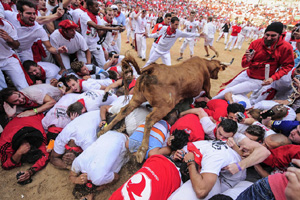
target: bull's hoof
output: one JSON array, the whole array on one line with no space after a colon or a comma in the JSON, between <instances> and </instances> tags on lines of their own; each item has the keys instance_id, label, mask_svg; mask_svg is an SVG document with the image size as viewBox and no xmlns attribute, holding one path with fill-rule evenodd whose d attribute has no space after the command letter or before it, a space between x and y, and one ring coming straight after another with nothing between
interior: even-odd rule
<instances>
[{"instance_id":1,"label":"bull's hoof","mask_svg":"<svg viewBox=\"0 0 300 200\"><path fill-rule=\"evenodd\" d=\"M136 159L138 163L142 163L146 155L146 153L147 149L145 147L141 146L136 153Z\"/></svg>"},{"instance_id":2,"label":"bull's hoof","mask_svg":"<svg viewBox=\"0 0 300 200\"><path fill-rule=\"evenodd\" d=\"M99 137L105 133L106 131L104 129L100 130L97 134L97 137Z\"/></svg>"}]
</instances>

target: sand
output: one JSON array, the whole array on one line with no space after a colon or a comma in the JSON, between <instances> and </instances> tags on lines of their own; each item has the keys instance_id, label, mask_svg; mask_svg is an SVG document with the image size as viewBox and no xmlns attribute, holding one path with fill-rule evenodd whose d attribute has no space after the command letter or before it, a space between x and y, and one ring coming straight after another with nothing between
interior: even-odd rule
<instances>
[{"instance_id":1,"label":"sand","mask_svg":"<svg viewBox=\"0 0 300 200\"><path fill-rule=\"evenodd\" d=\"M21 199L28 200L52 200L56 199L69 200L74 199L72 192L74 186L68 180L68 170L59 170L49 163L45 168L32 177L33 181L29 184L24 186L17 184L16 179L16 173L19 171L28 169L31 165L26 164L21 167L7 171L0 169L0 200L17 200ZM245 51L249 45L249 42L244 42L243 46L241 50L224 51L224 39L222 39L218 42L214 42L214 47L219 51L220 57L216 59L225 62L230 62L233 57L235 59L234 63L224 71L220 71L218 80L211 80L211 95L214 96L219 91L221 83L225 82L233 77L242 70L241 63L241 59ZM122 169L120 173L120 179L118 182L96 195L95 200L103 200L108 199L113 192L128 180L133 173L130 164L126 164ZM136 53L129 44L126 44L126 31L122 35L122 47L121 54L123 54L129 50L135 57L140 67L144 66L145 62L138 58ZM175 60L179 57L179 50L183 41L177 40L171 51L172 64L179 63ZM203 46L204 42L203 37L197 43L194 49L195 56L205 57L206 53ZM149 54L153 40L152 38L147 38L147 57ZM184 53L183 60L190 58L189 48L187 48ZM210 55L213 56L214 54L210 49ZM215 39L219 36L216 32ZM156 63L161 63L160 58Z\"/></svg>"}]
</instances>

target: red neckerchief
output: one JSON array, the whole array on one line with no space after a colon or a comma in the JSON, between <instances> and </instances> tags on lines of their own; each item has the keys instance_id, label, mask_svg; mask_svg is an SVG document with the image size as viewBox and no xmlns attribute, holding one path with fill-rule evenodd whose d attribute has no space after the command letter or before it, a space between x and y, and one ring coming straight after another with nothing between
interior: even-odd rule
<instances>
[{"instance_id":1,"label":"red neckerchief","mask_svg":"<svg viewBox=\"0 0 300 200\"><path fill-rule=\"evenodd\" d=\"M112 20L110 23L106 18L106 16L104 16L103 19L105 21L109 24L112 24Z\"/></svg>"},{"instance_id":2,"label":"red neckerchief","mask_svg":"<svg viewBox=\"0 0 300 200\"><path fill-rule=\"evenodd\" d=\"M17 14L17 20L20 22L21 26L31 27L35 25L36 24L32 25L29 25L22 21L20 15L21 14Z\"/></svg>"},{"instance_id":3,"label":"red neckerchief","mask_svg":"<svg viewBox=\"0 0 300 200\"><path fill-rule=\"evenodd\" d=\"M76 101L80 103L85 107L85 103L84 99L80 99Z\"/></svg>"},{"instance_id":4,"label":"red neckerchief","mask_svg":"<svg viewBox=\"0 0 300 200\"><path fill-rule=\"evenodd\" d=\"M97 24L97 20L96 15L95 15L89 11L88 10L86 11L88 15L91 19L93 22Z\"/></svg>"},{"instance_id":5,"label":"red neckerchief","mask_svg":"<svg viewBox=\"0 0 300 200\"><path fill-rule=\"evenodd\" d=\"M46 78L46 73L44 69L39 65L39 66L41 70L41 75L40 79L43 80L47 79Z\"/></svg>"},{"instance_id":6,"label":"red neckerchief","mask_svg":"<svg viewBox=\"0 0 300 200\"><path fill-rule=\"evenodd\" d=\"M73 151L77 153L80 153L84 151L80 148L82 147L76 146L78 147L70 147L67 143L65 146L65 149L69 151Z\"/></svg>"},{"instance_id":7,"label":"red neckerchief","mask_svg":"<svg viewBox=\"0 0 300 200\"><path fill-rule=\"evenodd\" d=\"M119 10L118 13L116 17L116 18L120 16L121 12Z\"/></svg>"},{"instance_id":8,"label":"red neckerchief","mask_svg":"<svg viewBox=\"0 0 300 200\"><path fill-rule=\"evenodd\" d=\"M3 3L1 0L4 10L8 10L12 11L10 3L6 4L8 3Z\"/></svg>"},{"instance_id":9,"label":"red neckerchief","mask_svg":"<svg viewBox=\"0 0 300 200\"><path fill-rule=\"evenodd\" d=\"M25 97L25 101L26 101L24 105L21 105L21 107L28 108L35 108L39 106L37 103L31 100L27 97L21 92L20 93Z\"/></svg>"},{"instance_id":10,"label":"red neckerchief","mask_svg":"<svg viewBox=\"0 0 300 200\"><path fill-rule=\"evenodd\" d=\"M75 10L76 9L80 7L75 7L72 5L71 4L71 9ZM84 11L83 8L82 10ZM82 6L81 5L81 7L82 7Z\"/></svg>"},{"instance_id":11,"label":"red neckerchief","mask_svg":"<svg viewBox=\"0 0 300 200\"><path fill-rule=\"evenodd\" d=\"M137 14L138 14L138 11L133 11Z\"/></svg>"},{"instance_id":12,"label":"red neckerchief","mask_svg":"<svg viewBox=\"0 0 300 200\"><path fill-rule=\"evenodd\" d=\"M4 26L4 21L3 23L2 18L0 18L0 25Z\"/></svg>"},{"instance_id":13,"label":"red neckerchief","mask_svg":"<svg viewBox=\"0 0 300 200\"><path fill-rule=\"evenodd\" d=\"M64 38L69 41L72 39L70 38L69 38L63 33L62 29L59 29L59 31Z\"/></svg>"},{"instance_id":14,"label":"red neckerchief","mask_svg":"<svg viewBox=\"0 0 300 200\"><path fill-rule=\"evenodd\" d=\"M82 92L82 84L84 80L85 79L79 79L80 92Z\"/></svg>"},{"instance_id":15,"label":"red neckerchief","mask_svg":"<svg viewBox=\"0 0 300 200\"><path fill-rule=\"evenodd\" d=\"M170 35L177 33L176 32L176 28L174 32L171 32L171 26L169 26L166 31L167 34Z\"/></svg>"},{"instance_id":16,"label":"red neckerchief","mask_svg":"<svg viewBox=\"0 0 300 200\"><path fill-rule=\"evenodd\" d=\"M88 12L88 10L82 6L79 7L82 11L87 12Z\"/></svg>"},{"instance_id":17,"label":"red neckerchief","mask_svg":"<svg viewBox=\"0 0 300 200\"><path fill-rule=\"evenodd\" d=\"M33 53L33 58L36 63L42 60L42 57L45 57L43 58L47 57L46 53L43 46L42 47L42 42L43 41L39 40L35 42L34 42L31 48Z\"/></svg>"},{"instance_id":18,"label":"red neckerchief","mask_svg":"<svg viewBox=\"0 0 300 200\"><path fill-rule=\"evenodd\" d=\"M201 164L203 156L199 149L191 142L188 142L187 147L187 149L188 151L193 153L194 154L194 158L195 162L199 165L200 168L201 166Z\"/></svg>"}]
</instances>

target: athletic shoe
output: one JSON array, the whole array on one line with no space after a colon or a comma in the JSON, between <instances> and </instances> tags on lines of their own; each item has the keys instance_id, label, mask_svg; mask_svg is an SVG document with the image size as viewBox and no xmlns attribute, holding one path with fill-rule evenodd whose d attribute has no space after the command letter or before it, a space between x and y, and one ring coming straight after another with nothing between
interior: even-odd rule
<instances>
[{"instance_id":1,"label":"athletic shoe","mask_svg":"<svg viewBox=\"0 0 300 200\"><path fill-rule=\"evenodd\" d=\"M211 55L208 54L206 55L205 56L205 57L209 57Z\"/></svg>"},{"instance_id":2,"label":"athletic shoe","mask_svg":"<svg viewBox=\"0 0 300 200\"><path fill-rule=\"evenodd\" d=\"M182 58L183 60L183 57L179 57L178 59L177 57L177 61L181 60Z\"/></svg>"}]
</instances>

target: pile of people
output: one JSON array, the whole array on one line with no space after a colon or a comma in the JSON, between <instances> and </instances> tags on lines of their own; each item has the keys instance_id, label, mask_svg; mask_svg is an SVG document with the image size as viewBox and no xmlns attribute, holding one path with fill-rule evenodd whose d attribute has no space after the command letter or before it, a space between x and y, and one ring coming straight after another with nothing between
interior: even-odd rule
<instances>
[{"instance_id":1,"label":"pile of people","mask_svg":"<svg viewBox=\"0 0 300 200\"><path fill-rule=\"evenodd\" d=\"M246 69L227 82L217 95L209 100L202 91L198 96L181 103L151 127L149 145L143 165L133 176L111 195L110 199L224 199L298 199L300 190L299 168L300 164L300 61L300 24L296 24L288 35L282 22L291 21L290 15L279 15L276 19L267 13L270 7L257 5L255 11L245 14L244 18L254 16L260 11L273 22L257 28L248 20L241 23L237 20L231 20L231 12L235 13L248 6L227 1L220 1L216 4L212 1L198 2L178 1L100 2L93 0L39 1L37 5L28 0L19 0L15 2L0 2L0 100L1 104L0 123L3 129L0 139L0 156L2 169L8 170L28 163L33 164L30 168L17 174L17 182L22 185L30 183L33 175L46 166L48 161L57 168L69 170L70 181L75 184L74 194L77 199L92 199L97 192L118 181L121 168L140 150L144 136L144 130L150 126L144 121L152 116L148 114L154 109L149 102L142 104L106 133L97 138L99 130L109 124L120 111L138 91L135 87L141 72L136 63L125 64L133 60L129 55L120 55L122 34L126 26L128 43L132 35L132 47L136 48L139 58L146 62L146 38L154 38L149 58L144 67L148 70L159 57L165 65L171 65L170 50L178 38L185 38L180 49L178 60L182 60L184 51L189 44L191 58L194 54L194 47L200 37L205 38L204 48L208 58L209 54L208 46L218 57L219 53L213 46L215 31L221 29L217 42L225 35L225 49L241 48L244 41L251 37L251 43L243 56L241 66ZM291 12L291 8L273 7L273 13ZM154 14L155 9L164 10L163 14ZM219 16L211 16L213 12L218 12ZM126 6L135 7L130 12ZM227 37L230 32L230 36L227 44Z\"/></svg>"}]
</instances>

